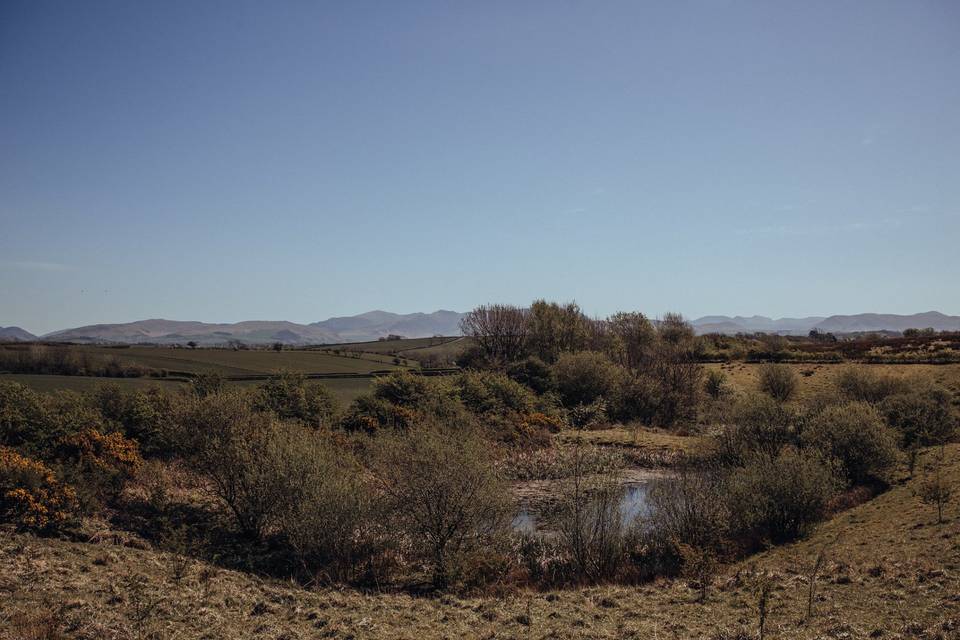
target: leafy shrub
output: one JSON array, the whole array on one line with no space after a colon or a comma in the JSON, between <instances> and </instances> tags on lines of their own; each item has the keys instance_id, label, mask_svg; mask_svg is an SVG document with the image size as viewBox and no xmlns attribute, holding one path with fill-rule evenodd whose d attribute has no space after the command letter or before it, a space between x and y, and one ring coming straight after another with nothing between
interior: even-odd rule
<instances>
[{"instance_id":1,"label":"leafy shrub","mask_svg":"<svg viewBox=\"0 0 960 640\"><path fill-rule=\"evenodd\" d=\"M193 393L199 397L204 397L221 392L225 387L225 383L221 375L216 372L203 372L195 375L191 380L191 386Z\"/></svg>"},{"instance_id":2,"label":"leafy shrub","mask_svg":"<svg viewBox=\"0 0 960 640\"><path fill-rule=\"evenodd\" d=\"M627 373L620 378L617 385L609 406L612 418L625 422L638 421L648 424L654 423L661 403L661 384L651 376L645 374Z\"/></svg>"},{"instance_id":3,"label":"leafy shrub","mask_svg":"<svg viewBox=\"0 0 960 640\"><path fill-rule=\"evenodd\" d=\"M0 446L23 447L32 447L49 438L40 431L46 420L46 408L43 396L22 384L14 382L0 382Z\"/></svg>"},{"instance_id":4,"label":"leafy shrub","mask_svg":"<svg viewBox=\"0 0 960 640\"><path fill-rule=\"evenodd\" d=\"M726 375L721 371L717 369L711 369L707 371L704 382L705 391L711 399L718 400L727 393Z\"/></svg>"},{"instance_id":5,"label":"leafy shrub","mask_svg":"<svg viewBox=\"0 0 960 640\"><path fill-rule=\"evenodd\" d=\"M40 462L22 455L9 447L0 447L0 517L23 528L41 531L63 528L72 522L77 507L76 496L73 488L58 481L52 469Z\"/></svg>"},{"instance_id":6,"label":"leafy shrub","mask_svg":"<svg viewBox=\"0 0 960 640\"><path fill-rule=\"evenodd\" d=\"M509 366L506 373L512 379L528 387L538 394L544 394L555 389L551 367L535 356L531 356Z\"/></svg>"},{"instance_id":7,"label":"leafy shrub","mask_svg":"<svg viewBox=\"0 0 960 640\"><path fill-rule=\"evenodd\" d=\"M440 428L426 424L404 433L394 433L378 439L374 461L374 472L394 522L417 554L431 569L433 582L436 587L446 587L457 574L465 553L473 549L486 547L503 532L510 519L511 503L491 461L489 445L471 428Z\"/></svg>"},{"instance_id":8,"label":"leafy shrub","mask_svg":"<svg viewBox=\"0 0 960 640\"><path fill-rule=\"evenodd\" d=\"M523 413L531 412L537 400L529 389L502 373L482 371L469 371L456 376L453 386L457 396L469 411L478 415L494 413L502 414L508 411Z\"/></svg>"},{"instance_id":9,"label":"leafy shrub","mask_svg":"<svg viewBox=\"0 0 960 640\"><path fill-rule=\"evenodd\" d=\"M362 481L359 468L346 454L316 432L290 426L275 443L278 468L282 472L277 479L281 486L279 493L282 504L277 517L278 529L292 548L304 572L312 579L323 581L352 581L358 578L364 564L371 560L371 553L376 547L368 529L371 503L369 490Z\"/></svg>"},{"instance_id":10,"label":"leafy shrub","mask_svg":"<svg viewBox=\"0 0 960 640\"><path fill-rule=\"evenodd\" d=\"M766 395L752 394L741 399L735 406L730 424L717 433L713 438L713 449L720 462L727 465L742 465L750 458L756 455L775 457L785 445L797 442L797 428L798 416L786 406Z\"/></svg>"},{"instance_id":11,"label":"leafy shrub","mask_svg":"<svg viewBox=\"0 0 960 640\"><path fill-rule=\"evenodd\" d=\"M413 374L406 371L400 371L374 380L373 389L373 397L389 402L394 405L412 408L417 408L426 402L431 391L431 382L423 376Z\"/></svg>"},{"instance_id":12,"label":"leafy shrub","mask_svg":"<svg viewBox=\"0 0 960 640\"><path fill-rule=\"evenodd\" d=\"M895 431L885 423L878 411L869 404L862 402L852 402L828 407L812 418L802 435L803 445L837 461L844 478L854 485L863 484L873 480L885 481L898 458Z\"/></svg>"},{"instance_id":13,"label":"leafy shrub","mask_svg":"<svg viewBox=\"0 0 960 640\"><path fill-rule=\"evenodd\" d=\"M101 501L118 495L125 482L134 476L143 463L138 444L134 441L126 438L119 432L104 434L95 429L87 429L64 439L59 448L59 459L68 465L66 469L73 485L82 489L82 501L88 507Z\"/></svg>"},{"instance_id":14,"label":"leafy shrub","mask_svg":"<svg viewBox=\"0 0 960 640\"><path fill-rule=\"evenodd\" d=\"M589 404L600 398L610 397L613 393L616 385L622 374L622 369L610 361L605 355L597 352L586 351L574 353L565 353L560 356L553 368L557 388L564 405L570 407L582 404Z\"/></svg>"},{"instance_id":15,"label":"leafy shrub","mask_svg":"<svg viewBox=\"0 0 960 640\"><path fill-rule=\"evenodd\" d=\"M302 373L283 372L259 386L255 405L256 409L273 411L282 420L296 420L308 426L316 427L331 426L338 411L338 402L326 387L320 384L307 382Z\"/></svg>"},{"instance_id":16,"label":"leafy shrub","mask_svg":"<svg viewBox=\"0 0 960 640\"><path fill-rule=\"evenodd\" d=\"M755 458L744 467L733 470L726 484L726 499L735 538L751 546L767 541L777 543L793 540L806 534L812 526L823 518L830 500L837 490L837 481L831 469L817 453L787 447L773 458L763 456Z\"/></svg>"},{"instance_id":17,"label":"leafy shrub","mask_svg":"<svg viewBox=\"0 0 960 640\"><path fill-rule=\"evenodd\" d=\"M848 366L838 374L835 384L842 398L849 401L864 402L875 404L879 403L889 396L907 391L907 384L904 380L888 375L881 375L865 366Z\"/></svg>"},{"instance_id":18,"label":"leafy shrub","mask_svg":"<svg viewBox=\"0 0 960 640\"><path fill-rule=\"evenodd\" d=\"M783 402L788 401L795 396L799 385L797 376L793 369L787 365L779 364L765 364L760 366L758 384L760 390L776 400Z\"/></svg>"},{"instance_id":19,"label":"leafy shrub","mask_svg":"<svg viewBox=\"0 0 960 640\"><path fill-rule=\"evenodd\" d=\"M951 406L951 397L949 391L938 386L930 386L905 393L900 393L886 397L880 405L880 410L889 424L899 432L903 446L907 447L936 445L948 442L956 436L957 418Z\"/></svg>"}]
</instances>

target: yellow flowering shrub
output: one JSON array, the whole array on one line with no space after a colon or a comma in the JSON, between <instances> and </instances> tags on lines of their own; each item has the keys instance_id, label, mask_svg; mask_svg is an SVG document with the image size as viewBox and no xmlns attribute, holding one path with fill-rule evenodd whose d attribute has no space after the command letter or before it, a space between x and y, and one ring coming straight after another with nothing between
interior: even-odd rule
<instances>
[{"instance_id":1,"label":"yellow flowering shrub","mask_svg":"<svg viewBox=\"0 0 960 640\"><path fill-rule=\"evenodd\" d=\"M75 490L70 486L59 482L51 469L39 461L26 457L7 447L0 447L0 518L16 523L20 527L39 530L60 528L71 521L77 507L77 498Z\"/></svg>"},{"instance_id":2,"label":"yellow flowering shrub","mask_svg":"<svg viewBox=\"0 0 960 640\"><path fill-rule=\"evenodd\" d=\"M116 432L108 434L103 434L94 429L87 429L63 440L66 448L81 465L111 474L131 475L137 471L143 463L137 442L127 438Z\"/></svg>"},{"instance_id":3,"label":"yellow flowering shrub","mask_svg":"<svg viewBox=\"0 0 960 640\"><path fill-rule=\"evenodd\" d=\"M81 490L81 504L86 508L92 508L107 498L118 495L126 481L133 476L143 463L137 442L125 437L120 433L104 434L95 429L87 429L63 439L60 449L60 458L67 463L66 477Z\"/></svg>"}]
</instances>

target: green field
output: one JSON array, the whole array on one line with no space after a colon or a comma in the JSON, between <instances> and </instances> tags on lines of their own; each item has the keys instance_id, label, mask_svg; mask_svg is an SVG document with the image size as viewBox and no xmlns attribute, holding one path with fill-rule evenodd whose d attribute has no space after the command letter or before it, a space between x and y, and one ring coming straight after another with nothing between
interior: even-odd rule
<instances>
[{"instance_id":1,"label":"green field","mask_svg":"<svg viewBox=\"0 0 960 640\"><path fill-rule=\"evenodd\" d=\"M86 376L72 376L17 374L0 374L0 382L11 381L21 383L39 392L51 392L65 390L80 392L90 391L102 385L114 384L125 390L141 390L156 387L171 391L186 387L186 380L171 378L110 378ZM344 378L310 381L309 384L321 384L326 387L346 406L358 396L369 391L373 378ZM226 383L231 385L250 386L262 384L260 380L251 380Z\"/></svg>"},{"instance_id":2,"label":"green field","mask_svg":"<svg viewBox=\"0 0 960 640\"><path fill-rule=\"evenodd\" d=\"M139 390L157 386L165 389L174 390L185 386L185 381L180 379L140 378L108 378L88 376L73 376L22 374L0 374L0 383L10 381L21 383L41 392L49 392L63 390L82 392L89 391L103 384L115 384L125 390Z\"/></svg>"},{"instance_id":3,"label":"green field","mask_svg":"<svg viewBox=\"0 0 960 640\"><path fill-rule=\"evenodd\" d=\"M363 353L338 355L327 352L307 350L286 350L278 352L269 350L193 349L162 347L133 346L124 348L90 346L75 346L74 349L103 357L111 356L158 370L179 371L190 373L215 372L223 376L264 375L284 370L307 374L367 374L371 372L404 368L392 364L392 357L373 353Z\"/></svg>"},{"instance_id":4,"label":"green field","mask_svg":"<svg viewBox=\"0 0 960 640\"><path fill-rule=\"evenodd\" d=\"M396 356L410 361L419 362L434 360L449 364L471 344L470 338L460 337L433 337L424 338L348 343L323 347L322 350L329 353L338 352L360 352L365 357L381 355L388 356L388 361L392 361L392 356Z\"/></svg>"}]
</instances>

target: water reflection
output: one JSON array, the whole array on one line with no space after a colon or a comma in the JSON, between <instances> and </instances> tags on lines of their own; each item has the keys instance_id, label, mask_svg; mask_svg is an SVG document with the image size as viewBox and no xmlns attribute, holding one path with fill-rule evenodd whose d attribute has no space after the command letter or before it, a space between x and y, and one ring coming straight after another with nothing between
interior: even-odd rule
<instances>
[{"instance_id":1,"label":"water reflection","mask_svg":"<svg viewBox=\"0 0 960 640\"><path fill-rule=\"evenodd\" d=\"M620 506L621 519L624 525L631 525L637 518L649 515L650 508L647 498L650 486L649 482L629 483L624 485L624 491ZM511 525L512 529L519 533L530 534L549 529L549 525L539 521L536 509L524 504L513 519Z\"/></svg>"}]
</instances>

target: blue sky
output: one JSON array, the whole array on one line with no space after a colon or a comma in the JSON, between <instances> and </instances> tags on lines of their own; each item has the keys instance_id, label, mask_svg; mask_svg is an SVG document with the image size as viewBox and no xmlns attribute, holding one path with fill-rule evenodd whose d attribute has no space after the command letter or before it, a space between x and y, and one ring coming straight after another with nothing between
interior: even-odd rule
<instances>
[{"instance_id":1,"label":"blue sky","mask_svg":"<svg viewBox=\"0 0 960 640\"><path fill-rule=\"evenodd\" d=\"M773 2L56 2L0 2L0 323L44 332L69 326L157 317L219 321L282 319L306 322L378 308L396 311L465 310L490 300L525 304L534 298L575 299L592 315L634 308L648 313L804 315L865 312L960 311L960 4L951 1Z\"/></svg>"}]
</instances>

